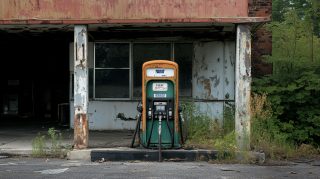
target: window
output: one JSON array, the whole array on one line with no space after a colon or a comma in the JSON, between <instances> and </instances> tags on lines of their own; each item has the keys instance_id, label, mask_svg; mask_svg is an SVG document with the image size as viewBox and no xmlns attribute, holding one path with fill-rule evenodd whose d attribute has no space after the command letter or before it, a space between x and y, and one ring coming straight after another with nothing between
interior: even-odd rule
<instances>
[{"instance_id":1,"label":"window","mask_svg":"<svg viewBox=\"0 0 320 179\"><path fill-rule=\"evenodd\" d=\"M193 44L189 43L175 43L174 46L174 60L179 66L179 95L182 97L191 97L192 95L192 68L193 48Z\"/></svg>"},{"instance_id":2,"label":"window","mask_svg":"<svg viewBox=\"0 0 320 179\"><path fill-rule=\"evenodd\" d=\"M130 85L130 76L129 43L95 43L95 77L94 81L95 87L95 95L94 93L95 98L129 98L130 96L129 83Z\"/></svg>"},{"instance_id":3,"label":"window","mask_svg":"<svg viewBox=\"0 0 320 179\"><path fill-rule=\"evenodd\" d=\"M91 52L94 51L94 62L92 62L89 68L89 99L141 99L142 71L142 66L144 62L151 60L173 60L179 64L179 93L181 97L191 97L191 91L193 47L193 43L123 43L96 42L92 48ZM73 74L72 72L71 84L73 88ZM73 89L71 93L73 94Z\"/></svg>"},{"instance_id":4,"label":"window","mask_svg":"<svg viewBox=\"0 0 320 179\"><path fill-rule=\"evenodd\" d=\"M142 66L144 62L151 60L171 60L171 44L169 43L134 43L133 46L133 97L137 98L142 96L142 86L141 88L142 82Z\"/></svg>"}]
</instances>

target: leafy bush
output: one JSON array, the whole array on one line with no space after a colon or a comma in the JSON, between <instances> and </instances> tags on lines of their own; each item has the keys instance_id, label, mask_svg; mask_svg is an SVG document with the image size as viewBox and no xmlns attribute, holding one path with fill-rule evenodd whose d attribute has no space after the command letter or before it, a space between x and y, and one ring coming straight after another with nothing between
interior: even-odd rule
<instances>
[{"instance_id":1,"label":"leafy bush","mask_svg":"<svg viewBox=\"0 0 320 179\"><path fill-rule=\"evenodd\" d=\"M288 140L297 143L295 144L309 143L315 145L320 145L320 69L319 67L312 70L307 70L296 75L295 79L288 79L285 81L274 75L262 78L263 79L255 79L253 85L253 91L259 94L268 94L268 99L272 113L275 121L274 124L281 129L280 130L288 135Z\"/></svg>"}]
</instances>

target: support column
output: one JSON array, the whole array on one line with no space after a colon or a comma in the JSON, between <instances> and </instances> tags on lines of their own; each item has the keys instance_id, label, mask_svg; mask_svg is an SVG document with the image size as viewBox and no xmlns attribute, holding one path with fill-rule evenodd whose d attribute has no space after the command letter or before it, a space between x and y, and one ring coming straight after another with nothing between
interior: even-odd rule
<instances>
[{"instance_id":1,"label":"support column","mask_svg":"<svg viewBox=\"0 0 320 179\"><path fill-rule=\"evenodd\" d=\"M237 145L238 149L243 151L250 150L250 121L251 117L250 108L251 86L251 36L250 29L249 25L245 25L239 24L237 27L237 32L236 55L235 78L236 85L235 90L235 129Z\"/></svg>"},{"instance_id":2,"label":"support column","mask_svg":"<svg viewBox=\"0 0 320 179\"><path fill-rule=\"evenodd\" d=\"M75 25L74 30L74 110L75 108L74 115L74 149L83 149L88 147L88 117L87 113L88 109L88 66L87 62L88 54L88 44L87 25Z\"/></svg>"}]
</instances>

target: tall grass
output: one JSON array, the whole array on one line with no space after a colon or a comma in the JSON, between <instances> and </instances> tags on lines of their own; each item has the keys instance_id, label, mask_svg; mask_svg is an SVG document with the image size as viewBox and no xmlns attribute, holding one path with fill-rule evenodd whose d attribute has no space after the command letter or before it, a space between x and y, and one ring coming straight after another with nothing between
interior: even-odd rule
<instances>
[{"instance_id":1,"label":"tall grass","mask_svg":"<svg viewBox=\"0 0 320 179\"><path fill-rule=\"evenodd\" d=\"M295 145L289 138L288 134L281 131L279 125L281 125L279 120L275 117L271 107L272 104L268 101L266 94L259 95L254 93L251 98L251 121L250 144L251 150L265 153L267 158L274 159L291 159L295 157L311 157L315 155L319 155L319 150L309 145L304 144L299 146ZM185 131L187 131L187 139L185 147L190 148L199 148L214 149L218 150L218 158L229 159L233 159L237 150L235 131L235 110L233 105L230 105L224 109L224 119L222 124L217 120L199 112L194 103L183 103L183 113L185 117Z\"/></svg>"},{"instance_id":2,"label":"tall grass","mask_svg":"<svg viewBox=\"0 0 320 179\"><path fill-rule=\"evenodd\" d=\"M279 125L281 125L279 120L274 116L271 106L272 104L268 102L266 94L259 95L254 93L251 98L251 117L252 115L251 123L251 148L256 151L264 151L267 157L273 159L287 159L299 157L311 157L315 155L319 154L319 150L315 148L310 145L304 144L298 146L292 142L289 138L289 134L281 131Z\"/></svg>"},{"instance_id":3,"label":"tall grass","mask_svg":"<svg viewBox=\"0 0 320 179\"><path fill-rule=\"evenodd\" d=\"M213 149L218 150L218 159L230 159L234 158L236 149L235 135L234 130L234 108L226 108L224 115L224 120L222 124L216 119L211 118L208 116L200 112L199 111L194 103L186 103L181 106L183 106L183 113L185 117L185 123L187 127L185 130L187 131L188 135L186 143L186 147L199 148Z\"/></svg>"}]
</instances>

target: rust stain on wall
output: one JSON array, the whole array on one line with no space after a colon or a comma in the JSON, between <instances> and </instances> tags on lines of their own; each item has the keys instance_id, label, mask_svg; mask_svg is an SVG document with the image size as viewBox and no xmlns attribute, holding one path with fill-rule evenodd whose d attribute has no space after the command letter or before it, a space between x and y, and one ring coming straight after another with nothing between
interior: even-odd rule
<instances>
[{"instance_id":1,"label":"rust stain on wall","mask_svg":"<svg viewBox=\"0 0 320 179\"><path fill-rule=\"evenodd\" d=\"M74 120L74 148L77 149L82 149L87 148L88 144L88 126L87 115L82 113L79 113L75 115Z\"/></svg>"},{"instance_id":2,"label":"rust stain on wall","mask_svg":"<svg viewBox=\"0 0 320 179\"><path fill-rule=\"evenodd\" d=\"M239 1L231 0L226 1L216 0L132 0L128 1L122 0L40 0L0 0L0 19L4 20L9 19L13 20L16 19L67 19L124 19L161 19L184 18L202 18L225 17L248 17L248 0Z\"/></svg>"},{"instance_id":3,"label":"rust stain on wall","mask_svg":"<svg viewBox=\"0 0 320 179\"><path fill-rule=\"evenodd\" d=\"M211 93L211 84L209 79L202 79L204 80L200 80L200 82L204 89L206 95L204 96L210 97Z\"/></svg>"}]
</instances>

